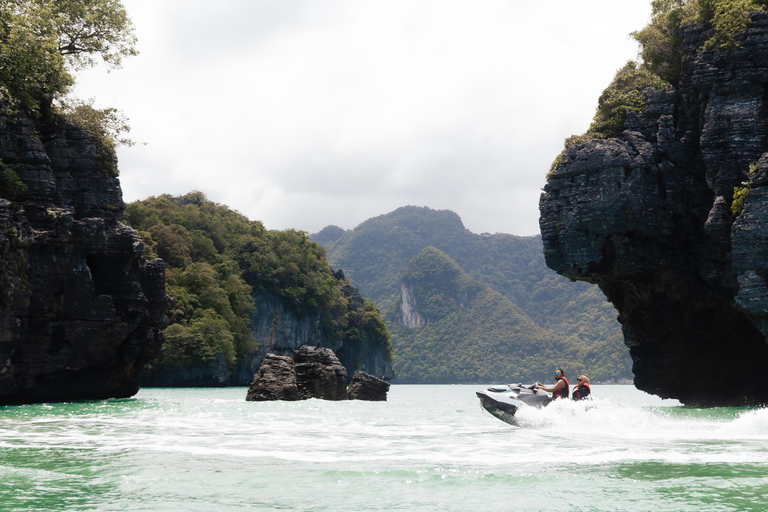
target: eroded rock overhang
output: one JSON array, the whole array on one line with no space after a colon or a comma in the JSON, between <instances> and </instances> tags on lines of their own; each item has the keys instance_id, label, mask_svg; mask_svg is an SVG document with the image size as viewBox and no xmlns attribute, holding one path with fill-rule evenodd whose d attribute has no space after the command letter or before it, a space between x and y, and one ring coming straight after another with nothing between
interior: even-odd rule
<instances>
[{"instance_id":1,"label":"eroded rock overhang","mask_svg":"<svg viewBox=\"0 0 768 512\"><path fill-rule=\"evenodd\" d=\"M569 148L547 183L540 200L540 225L547 265L566 277L597 283L617 309L632 359L637 388L697 406L768 404L768 387L763 383L768 360L768 196L768 153L768 13L756 13L739 47L729 50L698 50L710 34L703 26L683 27L685 49L680 87L666 91L645 90L646 110L628 119L623 134L611 140L594 140ZM745 181L751 182L741 214L731 212L732 192Z\"/></svg>"}]
</instances>

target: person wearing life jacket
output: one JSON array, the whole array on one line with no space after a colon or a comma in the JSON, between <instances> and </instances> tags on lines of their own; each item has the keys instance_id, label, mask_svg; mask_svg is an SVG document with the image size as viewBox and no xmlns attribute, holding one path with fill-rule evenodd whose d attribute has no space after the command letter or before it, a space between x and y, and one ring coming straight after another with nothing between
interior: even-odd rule
<instances>
[{"instance_id":1,"label":"person wearing life jacket","mask_svg":"<svg viewBox=\"0 0 768 512\"><path fill-rule=\"evenodd\" d=\"M551 392L553 398L569 398L569 393L570 387L562 368L558 368L554 374L556 381L553 386L544 386L539 383L536 384L536 388L547 392Z\"/></svg>"},{"instance_id":2,"label":"person wearing life jacket","mask_svg":"<svg viewBox=\"0 0 768 512\"><path fill-rule=\"evenodd\" d=\"M572 396L573 400L578 400L591 399L591 389L589 383L589 379L584 375L580 375L577 380L577 384L574 388L572 392Z\"/></svg>"}]
</instances>

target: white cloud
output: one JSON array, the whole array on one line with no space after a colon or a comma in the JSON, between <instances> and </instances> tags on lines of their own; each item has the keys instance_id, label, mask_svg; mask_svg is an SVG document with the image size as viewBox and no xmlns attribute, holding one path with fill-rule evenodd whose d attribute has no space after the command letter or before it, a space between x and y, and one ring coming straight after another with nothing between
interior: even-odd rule
<instances>
[{"instance_id":1,"label":"white cloud","mask_svg":"<svg viewBox=\"0 0 768 512\"><path fill-rule=\"evenodd\" d=\"M295 228L314 232L331 223L348 229L367 219L408 203L456 211L471 230L529 235L538 232L538 197L546 174L565 137L587 130L599 95L625 61L636 56L637 47L627 34L645 25L650 15L649 0L554 0L547 2L444 0L228 0L215 3L185 0L123 1L136 26L142 54L125 62L125 68L106 74L102 68L89 71L79 78L78 95L121 108L131 120L133 138L148 145L119 149L122 186L126 202L163 193L179 194L197 189L273 229Z\"/></svg>"}]
</instances>

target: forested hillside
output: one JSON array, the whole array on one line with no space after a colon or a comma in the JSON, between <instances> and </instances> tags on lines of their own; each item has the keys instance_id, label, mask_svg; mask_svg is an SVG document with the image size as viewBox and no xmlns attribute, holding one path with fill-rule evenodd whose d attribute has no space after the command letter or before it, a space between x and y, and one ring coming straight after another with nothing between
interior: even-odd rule
<instances>
[{"instance_id":1,"label":"forested hillside","mask_svg":"<svg viewBox=\"0 0 768 512\"><path fill-rule=\"evenodd\" d=\"M385 215L369 219L348 232L331 225L310 238L327 248L329 261L334 268L341 268L362 294L375 302L382 312L389 310L399 295L399 281L408 263L428 245L447 253L471 278L488 285L512 301L540 326L567 335L572 335L585 342L596 342L621 335L614 308L605 298L597 286L581 282L572 282L549 269L545 264L540 236L522 237L506 234L475 234L464 228L462 221L454 212L407 205Z\"/></svg>"},{"instance_id":2,"label":"forested hillside","mask_svg":"<svg viewBox=\"0 0 768 512\"><path fill-rule=\"evenodd\" d=\"M167 264L166 289L173 300L161 358L153 368L158 371L170 371L188 365L215 367L223 362L230 371L238 360L242 360L258 348L248 324L254 308L253 294L258 291L273 294L298 316L319 315L322 333L330 340L355 342L364 339L388 348L390 343L388 332L373 303L367 299L351 296L348 283L341 274L334 274L326 259L323 248L310 241L306 233L294 230L267 231L259 221L252 221L225 206L208 201L202 193L195 192L179 197L165 195L131 203L126 208L124 220L136 229L146 245L145 253L163 258Z\"/></svg>"},{"instance_id":3,"label":"forested hillside","mask_svg":"<svg viewBox=\"0 0 768 512\"><path fill-rule=\"evenodd\" d=\"M398 382L411 383L444 383L518 381L543 379L553 361L573 367L567 359L566 346L561 339L550 336L504 296L467 276L454 261L441 251L432 247L427 247L411 261L403 275L402 282L405 291L389 314L387 320L392 329ZM401 317L403 310L409 311L412 317L410 326L404 324Z\"/></svg>"},{"instance_id":4,"label":"forested hillside","mask_svg":"<svg viewBox=\"0 0 768 512\"><path fill-rule=\"evenodd\" d=\"M331 225L311 238L327 247L329 260L334 267L342 268L352 284L379 306L392 333L398 382L482 381L480 370L470 370L469 360L484 361L483 365L493 372L518 371L501 364L517 365L530 375L544 367L567 361L601 380L631 379L631 372L625 363L627 353L614 309L595 285L571 282L548 269L544 261L540 237L520 237L504 234L475 234L464 228L460 218L454 212L407 206L367 221L348 232ZM477 292L475 299L438 320L432 319L426 327L408 328L400 323L403 282L414 282L412 261L428 246L445 255ZM415 288L417 309L428 317L435 308L452 308L456 298L440 287L452 285L431 279ZM435 367L431 363L445 351L455 354ZM430 291L417 292L419 286L435 287ZM510 320L522 316L526 322ZM416 268L425 269L423 260Z\"/></svg>"}]
</instances>

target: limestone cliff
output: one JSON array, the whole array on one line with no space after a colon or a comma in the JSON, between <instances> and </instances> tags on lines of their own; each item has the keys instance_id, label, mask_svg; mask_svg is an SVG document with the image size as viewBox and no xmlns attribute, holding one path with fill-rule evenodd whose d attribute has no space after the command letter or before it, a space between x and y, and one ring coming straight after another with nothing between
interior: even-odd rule
<instances>
[{"instance_id":1,"label":"limestone cliff","mask_svg":"<svg viewBox=\"0 0 768 512\"><path fill-rule=\"evenodd\" d=\"M401 324L410 329L424 327L428 322L419 314L413 290L413 286L405 283L401 283L401 304L400 308L401 312L401 316L400 320Z\"/></svg>"},{"instance_id":2,"label":"limestone cliff","mask_svg":"<svg viewBox=\"0 0 768 512\"><path fill-rule=\"evenodd\" d=\"M389 350L375 340L364 337L358 340L329 335L323 330L320 313L300 315L286 305L279 295L264 290L253 293L254 305L249 326L257 349L235 363L234 368L228 368L222 353L215 360L206 362L193 362L179 366L169 367L159 366L145 369L141 375L141 386L158 387L208 387L249 386L268 353L291 356L302 346L330 348L335 352L346 369L350 380L356 371L363 371L390 381L394 376ZM349 300L362 300L357 290L348 285L343 285L344 293Z\"/></svg>"},{"instance_id":3,"label":"limestone cliff","mask_svg":"<svg viewBox=\"0 0 768 512\"><path fill-rule=\"evenodd\" d=\"M251 317L251 329L254 337L260 348L245 361L238 364L233 373L232 383L236 385L249 385L264 358L269 353L291 355L302 346L323 347L333 350L346 370L350 380L356 371L363 371L388 381L394 377L389 351L384 347L365 337L358 340L344 338L334 341L322 330L320 314L299 316L284 304L278 296L267 292L254 293L255 307ZM345 285L342 293L351 301L363 301L360 295L354 287Z\"/></svg>"},{"instance_id":4,"label":"limestone cliff","mask_svg":"<svg viewBox=\"0 0 768 512\"><path fill-rule=\"evenodd\" d=\"M738 48L705 50L700 49L711 33L705 26L683 26L684 54L679 89L662 92L645 89L646 110L628 119L623 134L611 140L594 140L568 148L546 185L540 201L540 223L547 265L566 277L597 283L619 312L619 317L634 364L635 384L640 390L698 405L768 404L768 389L763 382L768 359L768 157L768 71L768 13L756 13ZM747 179L752 184L740 215L730 212L734 189Z\"/></svg>"},{"instance_id":5,"label":"limestone cliff","mask_svg":"<svg viewBox=\"0 0 768 512\"><path fill-rule=\"evenodd\" d=\"M143 245L135 231L120 222L124 206L118 179L108 171L115 168L115 156L74 125L64 124L40 125L25 117L13 118L0 114L0 154L5 181L14 172L27 188L0 200L0 404L132 396L138 389L137 369L160 349L165 299L164 265L162 260L145 261L142 255Z\"/></svg>"}]
</instances>

